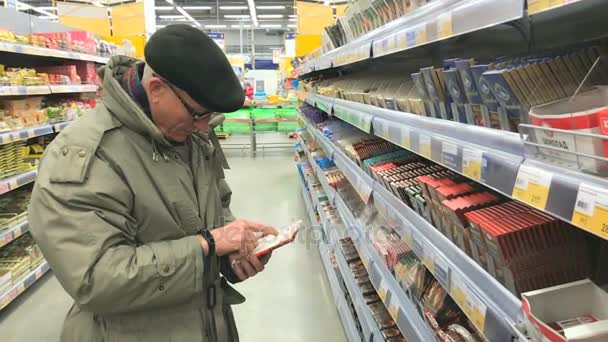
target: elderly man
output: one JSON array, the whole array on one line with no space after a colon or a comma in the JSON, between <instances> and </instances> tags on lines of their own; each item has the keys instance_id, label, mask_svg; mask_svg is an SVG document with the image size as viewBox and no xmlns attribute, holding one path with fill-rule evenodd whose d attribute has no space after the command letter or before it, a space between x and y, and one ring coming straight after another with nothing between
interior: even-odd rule
<instances>
[{"instance_id":1,"label":"elderly man","mask_svg":"<svg viewBox=\"0 0 608 342\"><path fill-rule=\"evenodd\" d=\"M259 261L252 252L260 236L277 233L273 228L241 219L234 220L229 210L230 192L222 173L226 163L209 123L213 112L233 112L243 104L244 93L224 54L206 34L187 25L172 25L158 31L150 39L145 49L146 63L122 56L113 57L105 68L103 104L71 125L50 144L41 163L28 214L31 231L61 284L75 301L64 322L61 341L72 342L113 341L178 342L201 341L238 341L238 336L230 305L242 303L245 299L229 286L225 278L232 282L242 281L262 271L266 260Z\"/></svg>"}]
</instances>

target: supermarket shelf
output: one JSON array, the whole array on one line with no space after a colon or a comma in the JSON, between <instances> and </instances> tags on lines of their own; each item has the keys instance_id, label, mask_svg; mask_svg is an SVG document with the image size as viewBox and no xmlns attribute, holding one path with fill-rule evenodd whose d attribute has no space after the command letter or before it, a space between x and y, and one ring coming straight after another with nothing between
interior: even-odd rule
<instances>
[{"instance_id":1,"label":"supermarket shelf","mask_svg":"<svg viewBox=\"0 0 608 342\"><path fill-rule=\"evenodd\" d=\"M334 253L333 252L332 248L324 243L319 243L319 252L323 266L325 270L332 293L334 299L334 303L337 305L344 296L343 290L338 279L336 271L331 262L330 253Z\"/></svg>"},{"instance_id":2,"label":"supermarket shelf","mask_svg":"<svg viewBox=\"0 0 608 342\"><path fill-rule=\"evenodd\" d=\"M29 226L27 220L21 222L10 228L0 231L0 248L6 245L19 237L25 233L29 231Z\"/></svg>"},{"instance_id":3,"label":"supermarket shelf","mask_svg":"<svg viewBox=\"0 0 608 342\"><path fill-rule=\"evenodd\" d=\"M55 94L64 93L85 93L96 92L98 88L96 85L86 84L80 85L51 85L50 88L51 93Z\"/></svg>"},{"instance_id":4,"label":"supermarket shelf","mask_svg":"<svg viewBox=\"0 0 608 342\"><path fill-rule=\"evenodd\" d=\"M367 341L384 341L383 337L382 337L377 324L373 318L371 311L365 302L363 295L358 287L346 261L340 250L337 247L335 253L338 266L342 275L348 291L353 302L362 327L364 340Z\"/></svg>"},{"instance_id":5,"label":"supermarket shelf","mask_svg":"<svg viewBox=\"0 0 608 342\"><path fill-rule=\"evenodd\" d=\"M16 96L37 95L42 95L51 94L49 86L44 86L0 86L0 96Z\"/></svg>"},{"instance_id":6,"label":"supermarket shelf","mask_svg":"<svg viewBox=\"0 0 608 342\"><path fill-rule=\"evenodd\" d=\"M562 7L570 5L574 3L583 1L585 0L549 0L551 1L543 0L529 0L528 3L528 12L527 10L528 15L532 15L544 12L551 10L555 10Z\"/></svg>"},{"instance_id":7,"label":"supermarket shelf","mask_svg":"<svg viewBox=\"0 0 608 342\"><path fill-rule=\"evenodd\" d=\"M50 268L48 262L44 259L41 264L31 271L7 291L0 295L0 310L4 309L8 305L20 295L28 288L43 276Z\"/></svg>"},{"instance_id":8,"label":"supermarket shelf","mask_svg":"<svg viewBox=\"0 0 608 342\"><path fill-rule=\"evenodd\" d=\"M37 169L33 170L22 173L12 176L0 179L0 195L4 194L15 189L30 183L34 181L36 178L38 171Z\"/></svg>"},{"instance_id":9,"label":"supermarket shelf","mask_svg":"<svg viewBox=\"0 0 608 342\"><path fill-rule=\"evenodd\" d=\"M105 64L109 61L109 58L68 51L52 49L28 45L6 42L0 42L0 52L6 52L30 55L46 57L60 58L65 59L89 61Z\"/></svg>"},{"instance_id":10,"label":"supermarket shelf","mask_svg":"<svg viewBox=\"0 0 608 342\"><path fill-rule=\"evenodd\" d=\"M30 86L0 86L0 96L17 96L40 95L44 95L66 93L78 93L97 92L97 85L81 84L83 85L52 85Z\"/></svg>"},{"instance_id":11,"label":"supermarket shelf","mask_svg":"<svg viewBox=\"0 0 608 342\"><path fill-rule=\"evenodd\" d=\"M333 115L368 133L378 136L468 177L508 197L519 200L602 238L608 240L608 230L600 224L595 224L592 219L593 214L586 219L580 215L581 211L576 210L577 199L582 185L597 189L596 202L608 202L608 180L599 177L525 158L526 154L524 143L519 134L466 124L380 108L374 106L338 99L332 99L319 95L313 95L311 101L320 109L325 108L320 103L332 103Z\"/></svg>"},{"instance_id":12,"label":"supermarket shelf","mask_svg":"<svg viewBox=\"0 0 608 342\"><path fill-rule=\"evenodd\" d=\"M335 162L364 200L372 197L378 209L398 231L434 275L452 295L461 299L457 300L463 310L472 320L490 341L506 341L519 334L515 326L522 320L521 301L506 289L502 285L422 217L370 177L316 129L305 120L307 129L325 149L327 154L332 156ZM362 251L364 255L368 244L362 243ZM408 312L407 305L402 302L404 313ZM375 272L388 273L388 269L382 269ZM354 218L348 221L358 226ZM338 195L336 203L341 201ZM375 253L369 253L371 259ZM345 205L338 205L345 210ZM395 291L400 296L399 291Z\"/></svg>"},{"instance_id":13,"label":"supermarket shelf","mask_svg":"<svg viewBox=\"0 0 608 342\"><path fill-rule=\"evenodd\" d=\"M4 144L8 144L13 142L25 140L36 137L50 134L54 132L52 125L45 124L40 126L27 128L11 131L0 133L0 145Z\"/></svg>"},{"instance_id":14,"label":"supermarket shelf","mask_svg":"<svg viewBox=\"0 0 608 342\"><path fill-rule=\"evenodd\" d=\"M444 0L430 3L383 26L358 38L347 44L329 52L314 60L308 62L300 67L300 74L304 75L314 71L324 70L332 67L343 66L371 58L375 58L425 45L434 42L443 40L517 19L523 18L525 0Z\"/></svg>"}]
</instances>

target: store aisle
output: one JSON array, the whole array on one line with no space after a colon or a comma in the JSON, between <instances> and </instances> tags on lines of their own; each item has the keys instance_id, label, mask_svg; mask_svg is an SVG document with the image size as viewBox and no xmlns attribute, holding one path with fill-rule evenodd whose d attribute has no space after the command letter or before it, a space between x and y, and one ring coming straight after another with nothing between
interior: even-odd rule
<instances>
[{"instance_id":1,"label":"store aisle","mask_svg":"<svg viewBox=\"0 0 608 342\"><path fill-rule=\"evenodd\" d=\"M247 302L235 308L235 314L243 342L266 341L310 341L319 340L337 342L346 341L341 323L334 304L316 246L306 247L305 243L298 243L277 251L262 274L236 287L248 298ZM227 178L234 192L232 209L235 215L277 226L281 226L297 219L303 219L308 223L303 201L299 189L298 177L291 155L260 157L256 159L235 157L228 159L232 169L227 172ZM51 273L37 283L7 308L0 312L0 335L3 342L32 341L58 342L62 321L72 302Z\"/></svg>"}]
</instances>

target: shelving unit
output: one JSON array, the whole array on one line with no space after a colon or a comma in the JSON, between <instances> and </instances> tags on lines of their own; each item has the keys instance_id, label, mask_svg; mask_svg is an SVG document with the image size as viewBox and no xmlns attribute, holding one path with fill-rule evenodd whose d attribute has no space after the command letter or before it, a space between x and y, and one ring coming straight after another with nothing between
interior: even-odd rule
<instances>
[{"instance_id":1,"label":"shelving unit","mask_svg":"<svg viewBox=\"0 0 608 342\"><path fill-rule=\"evenodd\" d=\"M359 103L317 95L311 95L306 102L345 121L367 133L373 134L464 175L493 189L508 197L519 200L603 238L608 240L608 230L603 230L599 227L582 224L574 215L580 186L597 189L601 195L608 191L608 181L603 178L526 158L525 140L515 133L396 111ZM534 197L540 186L541 198ZM533 183L523 188L515 186L520 184Z\"/></svg>"},{"instance_id":2,"label":"shelving unit","mask_svg":"<svg viewBox=\"0 0 608 342\"><path fill-rule=\"evenodd\" d=\"M0 232L0 248L6 245L19 237L29 231L28 222L25 220L21 222L16 224L11 228L6 229Z\"/></svg>"},{"instance_id":3,"label":"shelving unit","mask_svg":"<svg viewBox=\"0 0 608 342\"><path fill-rule=\"evenodd\" d=\"M4 309L7 306L26 290L28 288L31 286L45 274L50 268L48 262L44 259L41 264L31 271L25 276L10 288L9 290L2 294L0 294L0 310Z\"/></svg>"},{"instance_id":4,"label":"shelving unit","mask_svg":"<svg viewBox=\"0 0 608 342\"><path fill-rule=\"evenodd\" d=\"M510 340L513 336L523 337L518 327L524 317L521 308L521 301L510 292L422 217L376 182L352 161L307 120L302 118L307 130L331 158L364 200L372 201L380 212L389 219L389 223L394 227L436 278L452 296L461 308L490 341ZM394 307L393 312L398 310L400 318L408 316L408 320L398 318L399 326L404 334L415 332L419 341L426 341L434 335L426 327L419 315L413 316L416 311L415 306L408 298L373 250L369 241L359 239L357 247L362 258L368 260L370 278L378 290L382 289L387 293L392 293L394 297L387 296L386 304ZM348 226L357 228L356 236L364 236L361 226L349 211L340 196L336 196L334 202L344 216ZM421 320L412 322L412 317L417 317Z\"/></svg>"},{"instance_id":5,"label":"shelving unit","mask_svg":"<svg viewBox=\"0 0 608 342\"><path fill-rule=\"evenodd\" d=\"M33 170L22 173L2 179L0 179L0 195L4 194L10 191L30 183L34 181L37 175L38 170Z\"/></svg>"},{"instance_id":6,"label":"shelving unit","mask_svg":"<svg viewBox=\"0 0 608 342\"><path fill-rule=\"evenodd\" d=\"M30 86L0 86L0 96L19 96L42 95L73 93L87 93L96 92L98 87L95 85L82 84L84 85L52 85Z\"/></svg>"},{"instance_id":7,"label":"shelving unit","mask_svg":"<svg viewBox=\"0 0 608 342\"><path fill-rule=\"evenodd\" d=\"M8 42L0 42L0 52L4 52L27 55L56 58L74 60L90 61L102 64L106 64L109 60L109 57L104 57L91 55L69 51L52 49Z\"/></svg>"}]
</instances>

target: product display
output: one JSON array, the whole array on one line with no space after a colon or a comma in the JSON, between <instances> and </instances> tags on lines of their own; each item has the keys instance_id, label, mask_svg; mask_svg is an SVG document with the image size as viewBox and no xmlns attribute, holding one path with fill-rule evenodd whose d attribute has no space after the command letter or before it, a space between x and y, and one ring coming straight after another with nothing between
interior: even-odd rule
<instances>
[{"instance_id":1,"label":"product display","mask_svg":"<svg viewBox=\"0 0 608 342\"><path fill-rule=\"evenodd\" d=\"M114 54L117 49L116 45L98 38L88 32L80 31L45 33L37 33L26 36L17 34L5 29L0 29L0 41L14 43L29 45L58 50L67 50L94 55L107 56Z\"/></svg>"}]
</instances>

